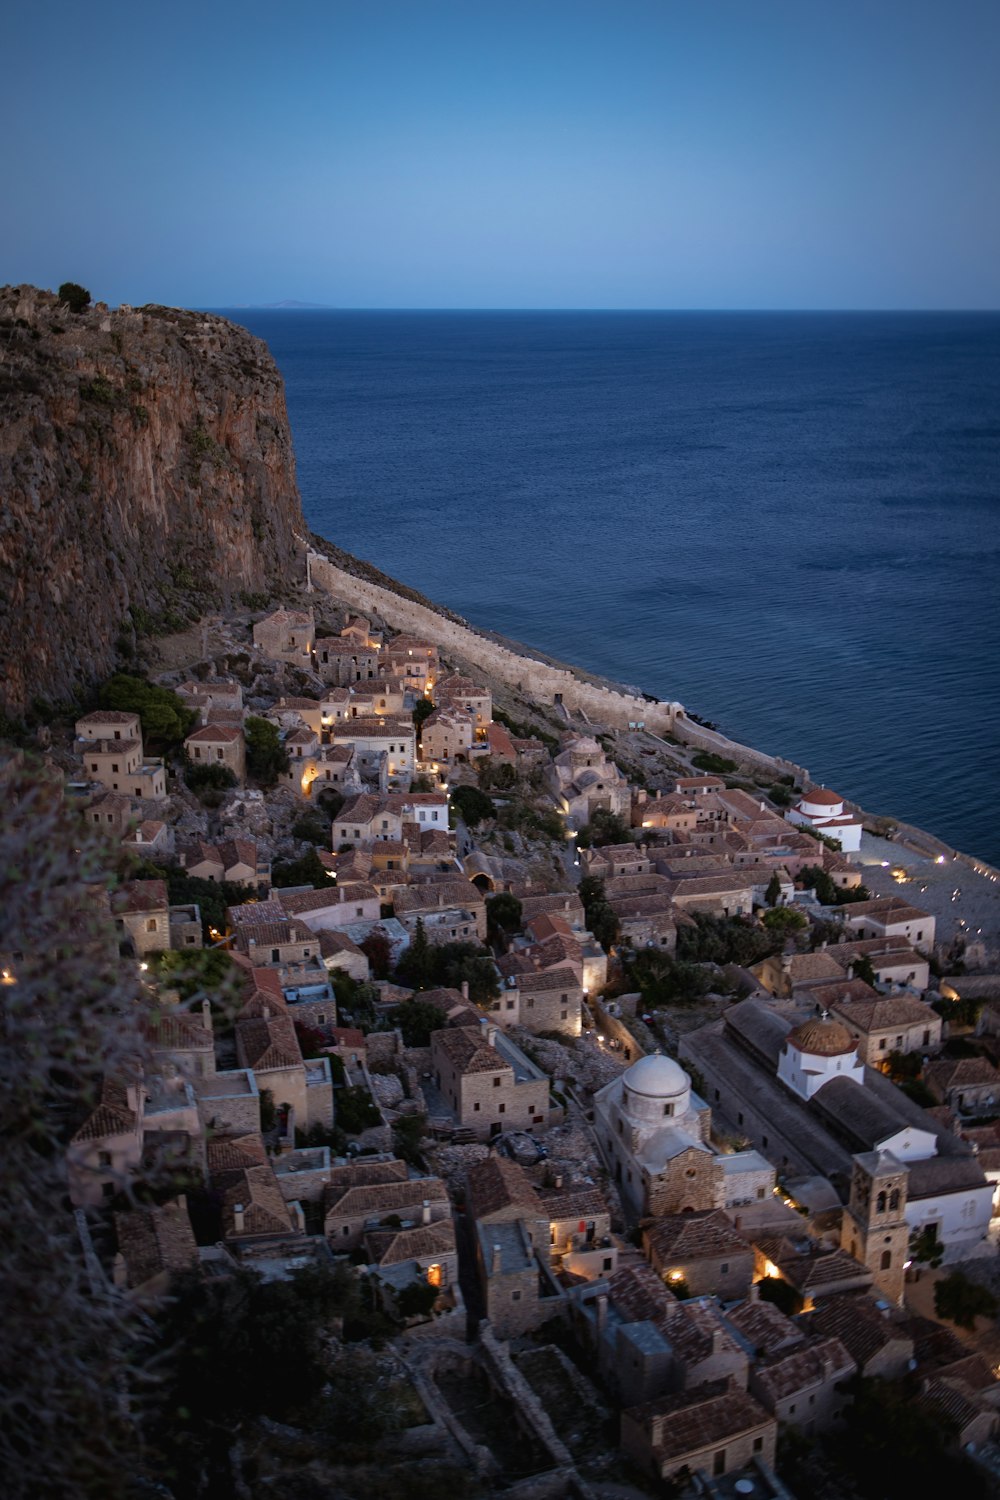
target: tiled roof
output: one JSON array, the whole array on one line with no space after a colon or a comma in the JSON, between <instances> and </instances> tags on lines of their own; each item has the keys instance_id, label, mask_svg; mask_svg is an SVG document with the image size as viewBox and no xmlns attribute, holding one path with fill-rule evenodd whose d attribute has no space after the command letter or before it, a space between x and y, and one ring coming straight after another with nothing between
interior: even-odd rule
<instances>
[{"instance_id":1,"label":"tiled roof","mask_svg":"<svg viewBox=\"0 0 1000 1500\"><path fill-rule=\"evenodd\" d=\"M471 1163L466 1169L466 1187L469 1212L475 1220L507 1210L514 1209L521 1211L518 1215L534 1218L545 1218L546 1211L535 1188L521 1166L507 1157L492 1154L483 1160Z\"/></svg>"},{"instance_id":2,"label":"tiled roof","mask_svg":"<svg viewBox=\"0 0 1000 1500\"><path fill-rule=\"evenodd\" d=\"M211 1050L213 1046L213 1032L204 1022L201 1015L179 1010L163 1011L145 1024L144 1029L154 1049L168 1051Z\"/></svg>"},{"instance_id":3,"label":"tiled roof","mask_svg":"<svg viewBox=\"0 0 1000 1500\"><path fill-rule=\"evenodd\" d=\"M763 1299L746 1301L726 1312L726 1319L753 1347L758 1354L765 1356L774 1356L805 1343L805 1336L799 1327L773 1304Z\"/></svg>"},{"instance_id":4,"label":"tiled roof","mask_svg":"<svg viewBox=\"0 0 1000 1500\"><path fill-rule=\"evenodd\" d=\"M267 1156L262 1136L258 1133L249 1132L241 1135L233 1134L209 1135L206 1141L206 1165L210 1177L222 1179L227 1173L241 1172L245 1169L266 1164Z\"/></svg>"},{"instance_id":5,"label":"tiled roof","mask_svg":"<svg viewBox=\"0 0 1000 1500\"><path fill-rule=\"evenodd\" d=\"M518 976L518 989L525 993L535 993L562 990L571 992L580 988L572 971L564 969L550 969Z\"/></svg>"},{"instance_id":6,"label":"tiled roof","mask_svg":"<svg viewBox=\"0 0 1000 1500\"><path fill-rule=\"evenodd\" d=\"M541 1190L538 1195L550 1220L576 1219L589 1220L609 1215L610 1210L600 1189L596 1187L581 1186L561 1189Z\"/></svg>"},{"instance_id":7,"label":"tiled roof","mask_svg":"<svg viewBox=\"0 0 1000 1500\"><path fill-rule=\"evenodd\" d=\"M759 1367L756 1372L756 1379L765 1401L773 1405L799 1392L834 1379L845 1379L855 1373L857 1367L854 1360L837 1337L819 1339Z\"/></svg>"},{"instance_id":8,"label":"tiled roof","mask_svg":"<svg viewBox=\"0 0 1000 1500\"><path fill-rule=\"evenodd\" d=\"M242 1065L258 1071L302 1066L302 1057L293 1022L287 1014L265 1018L239 1020L236 1025L236 1039Z\"/></svg>"},{"instance_id":9,"label":"tiled roof","mask_svg":"<svg viewBox=\"0 0 1000 1500\"><path fill-rule=\"evenodd\" d=\"M169 906L166 883L159 879L129 881L112 893L112 906L114 911L120 913L137 913L151 911L166 911Z\"/></svg>"},{"instance_id":10,"label":"tiled roof","mask_svg":"<svg viewBox=\"0 0 1000 1500\"><path fill-rule=\"evenodd\" d=\"M454 1255L457 1251L454 1223L449 1216L431 1224L403 1230L371 1231L364 1238L375 1265L386 1266L400 1264L412 1259L437 1256Z\"/></svg>"},{"instance_id":11,"label":"tiled roof","mask_svg":"<svg viewBox=\"0 0 1000 1500\"><path fill-rule=\"evenodd\" d=\"M821 1334L839 1339L861 1370L889 1343L899 1340L912 1346L912 1341L902 1328L884 1316L871 1298L842 1295L822 1298L811 1315L811 1327Z\"/></svg>"},{"instance_id":12,"label":"tiled roof","mask_svg":"<svg viewBox=\"0 0 1000 1500\"><path fill-rule=\"evenodd\" d=\"M358 883L341 886L332 885L327 889L295 894L277 893L284 914L293 915L333 908L367 900L377 899L378 892L368 884Z\"/></svg>"},{"instance_id":13,"label":"tiled roof","mask_svg":"<svg viewBox=\"0 0 1000 1500\"><path fill-rule=\"evenodd\" d=\"M444 1052L458 1071L464 1076L476 1073L510 1071L510 1065L504 1061L496 1049L488 1044L480 1028L462 1027L432 1033L432 1049Z\"/></svg>"},{"instance_id":14,"label":"tiled roof","mask_svg":"<svg viewBox=\"0 0 1000 1500\"><path fill-rule=\"evenodd\" d=\"M883 997L875 996L870 999L836 999L829 1003L831 1008L846 1022L865 1034L894 1027L929 1026L940 1020L931 1008L912 997L901 995Z\"/></svg>"},{"instance_id":15,"label":"tiled roof","mask_svg":"<svg viewBox=\"0 0 1000 1500\"><path fill-rule=\"evenodd\" d=\"M377 1185L389 1182L404 1182L408 1180L409 1174L406 1163L401 1160L375 1161L360 1159L355 1162L350 1162L331 1168L329 1179L329 1186L343 1188L356 1186Z\"/></svg>"},{"instance_id":16,"label":"tiled roof","mask_svg":"<svg viewBox=\"0 0 1000 1500\"><path fill-rule=\"evenodd\" d=\"M128 1287L140 1287L162 1272L182 1271L198 1263L198 1249L186 1208L181 1202L172 1201L158 1207L139 1208L123 1213L115 1213L114 1220L119 1249L125 1261Z\"/></svg>"},{"instance_id":17,"label":"tiled roof","mask_svg":"<svg viewBox=\"0 0 1000 1500\"><path fill-rule=\"evenodd\" d=\"M331 1183L325 1192L326 1216L338 1219L355 1217L363 1214L370 1217L393 1214L405 1209L419 1210L425 1200L434 1203L448 1203L448 1194L444 1182L435 1176L356 1186L342 1186Z\"/></svg>"},{"instance_id":18,"label":"tiled roof","mask_svg":"<svg viewBox=\"0 0 1000 1500\"><path fill-rule=\"evenodd\" d=\"M284 920L286 913L277 900L270 899L262 902L250 902L228 907L226 913L227 921L231 927L235 928L242 924L249 923L256 924Z\"/></svg>"},{"instance_id":19,"label":"tiled roof","mask_svg":"<svg viewBox=\"0 0 1000 1500\"><path fill-rule=\"evenodd\" d=\"M286 1234L297 1229L280 1189L269 1161L264 1165L251 1167L234 1174L223 1189L222 1198L223 1233L226 1238L267 1234ZM235 1211L237 1206L243 1207L243 1228L237 1228Z\"/></svg>"},{"instance_id":20,"label":"tiled roof","mask_svg":"<svg viewBox=\"0 0 1000 1500\"><path fill-rule=\"evenodd\" d=\"M944 1060L932 1063L925 1069L925 1076L929 1085L943 1093L953 1088L991 1085L1000 1086L1000 1072L984 1057L967 1057L955 1060Z\"/></svg>"},{"instance_id":21,"label":"tiled roof","mask_svg":"<svg viewBox=\"0 0 1000 1500\"><path fill-rule=\"evenodd\" d=\"M650 1249L662 1260L686 1261L702 1258L751 1253L751 1245L734 1228L724 1212L715 1209L683 1214L674 1214L657 1220L646 1232Z\"/></svg>"},{"instance_id":22,"label":"tiled roof","mask_svg":"<svg viewBox=\"0 0 1000 1500\"><path fill-rule=\"evenodd\" d=\"M129 1105L127 1091L120 1083L105 1079L102 1088L101 1101L73 1136L74 1143L129 1134L135 1131L139 1118Z\"/></svg>"},{"instance_id":23,"label":"tiled roof","mask_svg":"<svg viewBox=\"0 0 1000 1500\"><path fill-rule=\"evenodd\" d=\"M243 740L243 732L241 728L235 726L222 724L207 724L186 737L185 744L194 743L214 743L233 744Z\"/></svg>"},{"instance_id":24,"label":"tiled roof","mask_svg":"<svg viewBox=\"0 0 1000 1500\"><path fill-rule=\"evenodd\" d=\"M712 1382L632 1408L626 1414L647 1429L656 1418L664 1416L660 1439L652 1446L657 1459L675 1459L721 1445L743 1433L774 1424L774 1419L757 1401L732 1383L724 1380Z\"/></svg>"}]
</instances>

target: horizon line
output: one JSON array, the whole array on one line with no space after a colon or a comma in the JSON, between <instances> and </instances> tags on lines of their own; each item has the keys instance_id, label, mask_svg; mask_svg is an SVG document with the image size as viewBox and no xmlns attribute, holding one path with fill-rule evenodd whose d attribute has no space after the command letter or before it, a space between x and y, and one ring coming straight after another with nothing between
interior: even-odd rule
<instances>
[{"instance_id":1,"label":"horizon line","mask_svg":"<svg viewBox=\"0 0 1000 1500\"><path fill-rule=\"evenodd\" d=\"M893 315L1000 314L1000 306L968 307L895 307L875 306L843 307L644 307L582 306L578 307L510 306L345 306L322 304L291 306L272 303L254 304L199 303L190 305L193 311L240 311L366 313L532 313L561 314L597 313L608 314L739 314L743 315L808 314L834 315L877 314Z\"/></svg>"}]
</instances>

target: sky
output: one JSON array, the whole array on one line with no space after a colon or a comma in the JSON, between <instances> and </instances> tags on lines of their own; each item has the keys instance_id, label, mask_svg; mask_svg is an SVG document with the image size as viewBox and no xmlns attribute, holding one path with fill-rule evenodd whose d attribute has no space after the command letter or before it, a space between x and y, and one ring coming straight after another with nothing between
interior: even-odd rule
<instances>
[{"instance_id":1,"label":"sky","mask_svg":"<svg viewBox=\"0 0 1000 1500\"><path fill-rule=\"evenodd\" d=\"M6 13L0 114L6 145L0 212L0 280L54 286L71 278L107 301L236 307L293 299L347 308L998 308L1000 301L1000 5L996 0L291 0L129 1L18 0Z\"/></svg>"}]
</instances>

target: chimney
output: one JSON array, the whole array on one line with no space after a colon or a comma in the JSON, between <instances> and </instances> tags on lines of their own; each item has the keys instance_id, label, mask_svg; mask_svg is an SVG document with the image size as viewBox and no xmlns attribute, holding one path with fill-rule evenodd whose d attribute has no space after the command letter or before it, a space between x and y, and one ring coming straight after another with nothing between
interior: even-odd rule
<instances>
[{"instance_id":1,"label":"chimney","mask_svg":"<svg viewBox=\"0 0 1000 1500\"><path fill-rule=\"evenodd\" d=\"M295 1227L300 1233L305 1233L306 1225L304 1211L299 1201L291 1201L288 1205L289 1210L295 1222Z\"/></svg>"},{"instance_id":2,"label":"chimney","mask_svg":"<svg viewBox=\"0 0 1000 1500\"><path fill-rule=\"evenodd\" d=\"M563 1175L560 1173L556 1173L553 1182L554 1188L559 1189L563 1188Z\"/></svg>"},{"instance_id":3,"label":"chimney","mask_svg":"<svg viewBox=\"0 0 1000 1500\"><path fill-rule=\"evenodd\" d=\"M487 1045L494 1046L496 1040L497 1028L495 1024L489 1024L487 1027L486 1040L487 1038Z\"/></svg>"},{"instance_id":4,"label":"chimney","mask_svg":"<svg viewBox=\"0 0 1000 1500\"><path fill-rule=\"evenodd\" d=\"M490 1274L493 1276L500 1276L502 1269L502 1247L498 1244L493 1244L492 1251L491 1270Z\"/></svg>"},{"instance_id":5,"label":"chimney","mask_svg":"<svg viewBox=\"0 0 1000 1500\"><path fill-rule=\"evenodd\" d=\"M241 1203L234 1205L233 1211L234 1232L241 1235L244 1231L244 1205Z\"/></svg>"},{"instance_id":6,"label":"chimney","mask_svg":"<svg viewBox=\"0 0 1000 1500\"><path fill-rule=\"evenodd\" d=\"M210 1034L213 1029L211 1006L209 999L207 997L202 1000L201 1008L203 1024Z\"/></svg>"},{"instance_id":7,"label":"chimney","mask_svg":"<svg viewBox=\"0 0 1000 1500\"><path fill-rule=\"evenodd\" d=\"M848 981L854 980L854 966L853 962L848 964L846 972L846 976Z\"/></svg>"},{"instance_id":8,"label":"chimney","mask_svg":"<svg viewBox=\"0 0 1000 1500\"><path fill-rule=\"evenodd\" d=\"M760 1298L759 1282L752 1282L747 1293L747 1300L750 1302L758 1302Z\"/></svg>"},{"instance_id":9,"label":"chimney","mask_svg":"<svg viewBox=\"0 0 1000 1500\"><path fill-rule=\"evenodd\" d=\"M599 1335L603 1333L606 1327L608 1307L608 1299L607 1295L602 1293L597 1297L596 1302L597 1329Z\"/></svg>"},{"instance_id":10,"label":"chimney","mask_svg":"<svg viewBox=\"0 0 1000 1500\"><path fill-rule=\"evenodd\" d=\"M461 993L464 1000L469 1001L469 984L468 980L461 980Z\"/></svg>"},{"instance_id":11,"label":"chimney","mask_svg":"<svg viewBox=\"0 0 1000 1500\"><path fill-rule=\"evenodd\" d=\"M113 1284L116 1288L123 1289L127 1288L128 1280L127 1265L123 1254L119 1250L114 1257L112 1275Z\"/></svg>"},{"instance_id":12,"label":"chimney","mask_svg":"<svg viewBox=\"0 0 1000 1500\"><path fill-rule=\"evenodd\" d=\"M430 1200L423 1200L421 1211L421 1223L428 1226L431 1222L431 1207Z\"/></svg>"}]
</instances>

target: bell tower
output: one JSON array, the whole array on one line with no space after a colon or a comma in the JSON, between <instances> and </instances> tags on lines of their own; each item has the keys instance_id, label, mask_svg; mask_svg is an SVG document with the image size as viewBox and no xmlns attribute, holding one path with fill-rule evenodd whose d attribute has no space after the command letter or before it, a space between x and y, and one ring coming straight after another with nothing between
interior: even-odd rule
<instances>
[{"instance_id":1,"label":"bell tower","mask_svg":"<svg viewBox=\"0 0 1000 1500\"><path fill-rule=\"evenodd\" d=\"M840 1245L872 1271L876 1289L897 1304L902 1302L906 1262L909 1250L909 1232L905 1217L908 1169L889 1152L875 1151L854 1155L849 1201L843 1215Z\"/></svg>"}]
</instances>

